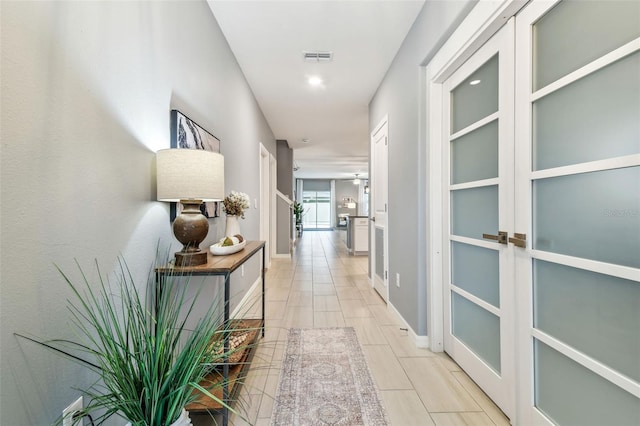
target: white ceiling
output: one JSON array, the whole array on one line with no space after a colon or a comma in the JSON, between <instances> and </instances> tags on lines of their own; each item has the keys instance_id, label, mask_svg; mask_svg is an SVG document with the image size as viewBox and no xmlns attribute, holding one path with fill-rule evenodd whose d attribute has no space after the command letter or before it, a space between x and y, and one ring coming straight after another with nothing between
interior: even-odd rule
<instances>
[{"instance_id":1,"label":"white ceiling","mask_svg":"<svg viewBox=\"0 0 640 426\"><path fill-rule=\"evenodd\" d=\"M302 178L352 178L356 172L366 177L368 170L369 137L368 124L368 105L406 35L422 7L424 0L290 0L234 1L208 0L209 5L242 69L276 138L287 140L294 152L295 164L300 167L293 175ZM333 51L333 61L328 63L311 63L303 61L303 51ZM318 76L323 79L323 85L313 88L306 80L311 76Z\"/></svg>"}]
</instances>

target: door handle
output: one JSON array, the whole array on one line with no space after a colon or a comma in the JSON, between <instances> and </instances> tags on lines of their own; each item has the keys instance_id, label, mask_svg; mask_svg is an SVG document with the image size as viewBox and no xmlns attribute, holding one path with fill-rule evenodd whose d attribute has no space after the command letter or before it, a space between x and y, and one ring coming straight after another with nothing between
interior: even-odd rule
<instances>
[{"instance_id":1,"label":"door handle","mask_svg":"<svg viewBox=\"0 0 640 426\"><path fill-rule=\"evenodd\" d=\"M374 217L370 217L369 219L374 222L376 221L376 218Z\"/></svg>"},{"instance_id":2,"label":"door handle","mask_svg":"<svg viewBox=\"0 0 640 426\"><path fill-rule=\"evenodd\" d=\"M518 247L525 248L526 248L526 234L514 233L514 237L512 237L508 238L508 241Z\"/></svg>"},{"instance_id":3,"label":"door handle","mask_svg":"<svg viewBox=\"0 0 640 426\"><path fill-rule=\"evenodd\" d=\"M501 244L507 244L508 233L503 231L498 231L498 235L486 234L481 235L484 239L488 239L496 241Z\"/></svg>"}]
</instances>

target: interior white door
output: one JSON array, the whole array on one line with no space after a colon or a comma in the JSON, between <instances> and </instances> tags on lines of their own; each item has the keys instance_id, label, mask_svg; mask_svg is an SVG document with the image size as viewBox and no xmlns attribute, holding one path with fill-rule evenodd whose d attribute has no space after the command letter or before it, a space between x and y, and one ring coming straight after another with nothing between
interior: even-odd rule
<instances>
[{"instance_id":1,"label":"interior white door","mask_svg":"<svg viewBox=\"0 0 640 426\"><path fill-rule=\"evenodd\" d=\"M444 263L443 274L445 282L445 350L512 420L515 414L514 378L515 372L513 261L513 249L506 244L513 227L513 115L513 43L514 23L512 19L444 82L444 127L448 136L443 148L444 160L445 228Z\"/></svg>"},{"instance_id":2,"label":"interior white door","mask_svg":"<svg viewBox=\"0 0 640 426\"><path fill-rule=\"evenodd\" d=\"M371 251L370 255L374 288L387 303L388 299L388 241L387 237L388 197L388 123L386 117L371 135L372 152L371 165L372 174L370 178L370 194L372 206L370 233Z\"/></svg>"},{"instance_id":3,"label":"interior white door","mask_svg":"<svg viewBox=\"0 0 640 426\"><path fill-rule=\"evenodd\" d=\"M530 236L524 248L516 248L516 271L520 318L519 341L523 362L519 370L521 424L598 425L640 425L640 1L533 2L517 16L516 51L516 135L517 187L516 231Z\"/></svg>"}]
</instances>

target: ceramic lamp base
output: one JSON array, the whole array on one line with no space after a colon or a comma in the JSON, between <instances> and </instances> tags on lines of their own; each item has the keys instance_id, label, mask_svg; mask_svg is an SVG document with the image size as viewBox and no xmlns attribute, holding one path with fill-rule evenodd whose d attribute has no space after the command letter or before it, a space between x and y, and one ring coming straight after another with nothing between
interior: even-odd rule
<instances>
[{"instance_id":1,"label":"ceramic lamp base","mask_svg":"<svg viewBox=\"0 0 640 426\"><path fill-rule=\"evenodd\" d=\"M207 236L209 225L207 218L200 213L200 206L203 200L195 199L185 199L180 201L184 207L182 212L175 220L173 224L173 231L176 239L182 243L184 247L180 252L175 253L176 259L175 266L195 266L207 263L207 252L200 250L199 245Z\"/></svg>"},{"instance_id":2,"label":"ceramic lamp base","mask_svg":"<svg viewBox=\"0 0 640 426\"><path fill-rule=\"evenodd\" d=\"M175 253L175 265L185 267L202 265L207 263L207 253L205 250L200 252L193 253L189 253L179 252Z\"/></svg>"}]
</instances>

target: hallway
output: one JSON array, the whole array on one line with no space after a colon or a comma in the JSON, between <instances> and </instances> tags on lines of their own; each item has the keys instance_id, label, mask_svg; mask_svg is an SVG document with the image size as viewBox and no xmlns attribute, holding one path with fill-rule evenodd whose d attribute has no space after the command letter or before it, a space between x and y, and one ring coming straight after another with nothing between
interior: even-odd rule
<instances>
[{"instance_id":1,"label":"hallway","mask_svg":"<svg viewBox=\"0 0 640 426\"><path fill-rule=\"evenodd\" d=\"M509 425L508 420L502 413L447 355L416 348L402 329L401 322L390 313L381 299L370 286L367 277L367 256L349 256L338 231L305 232L295 248L293 260L273 259L267 274L266 311L267 333L256 354L241 397L248 410L248 417L252 424L269 425L288 328L354 327L392 425ZM231 417L235 425L245 423Z\"/></svg>"}]
</instances>

